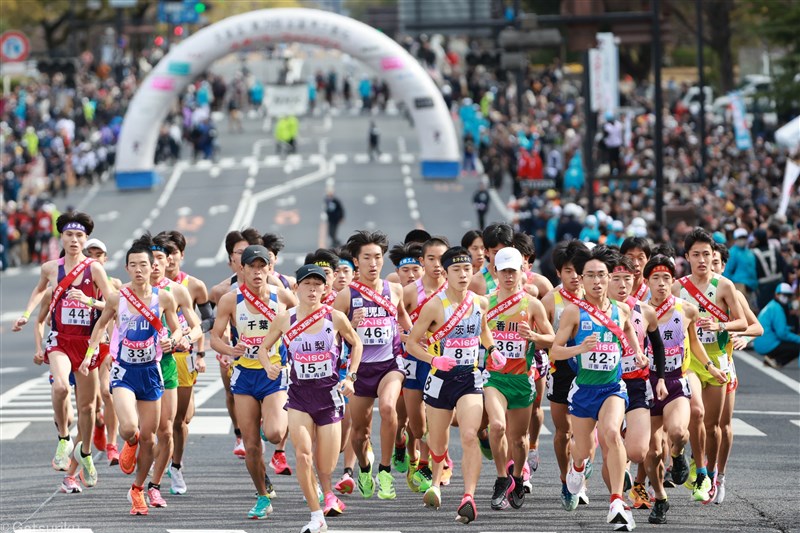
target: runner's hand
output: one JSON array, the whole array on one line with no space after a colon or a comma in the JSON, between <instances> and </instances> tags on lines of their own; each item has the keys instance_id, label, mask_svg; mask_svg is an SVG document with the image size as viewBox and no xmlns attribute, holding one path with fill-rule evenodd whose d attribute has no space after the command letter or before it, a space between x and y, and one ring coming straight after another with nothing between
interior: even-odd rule
<instances>
[{"instance_id":1,"label":"runner's hand","mask_svg":"<svg viewBox=\"0 0 800 533\"><path fill-rule=\"evenodd\" d=\"M353 382L348 379L344 379L344 380L340 382L339 389L343 396L348 398L352 397L354 393Z\"/></svg>"},{"instance_id":2,"label":"runner's hand","mask_svg":"<svg viewBox=\"0 0 800 533\"><path fill-rule=\"evenodd\" d=\"M270 380L276 380L280 375L281 369L281 365L277 364L270 364L267 369L267 374Z\"/></svg>"},{"instance_id":3,"label":"runner's hand","mask_svg":"<svg viewBox=\"0 0 800 533\"><path fill-rule=\"evenodd\" d=\"M353 317L351 323L355 330L361 322L365 317L366 313L366 309L362 307L353 312Z\"/></svg>"},{"instance_id":4,"label":"runner's hand","mask_svg":"<svg viewBox=\"0 0 800 533\"><path fill-rule=\"evenodd\" d=\"M660 402L667 398L668 394L668 390L665 384L664 379L658 379L655 392L656 397Z\"/></svg>"},{"instance_id":5,"label":"runner's hand","mask_svg":"<svg viewBox=\"0 0 800 533\"><path fill-rule=\"evenodd\" d=\"M240 341L237 345L233 347L234 357L243 357L247 353L249 346L245 343Z\"/></svg>"},{"instance_id":6,"label":"runner's hand","mask_svg":"<svg viewBox=\"0 0 800 533\"><path fill-rule=\"evenodd\" d=\"M533 332L529 325L527 321L520 321L518 324L518 332L521 337L526 340L532 340L531 336Z\"/></svg>"},{"instance_id":7,"label":"runner's hand","mask_svg":"<svg viewBox=\"0 0 800 533\"><path fill-rule=\"evenodd\" d=\"M649 359L644 353L638 352L635 355L635 362L638 368L646 368L649 364Z\"/></svg>"},{"instance_id":8,"label":"runner's hand","mask_svg":"<svg viewBox=\"0 0 800 533\"><path fill-rule=\"evenodd\" d=\"M66 296L68 299L82 302L82 301L86 296L84 292L76 288L72 288L67 292Z\"/></svg>"},{"instance_id":9,"label":"runner's hand","mask_svg":"<svg viewBox=\"0 0 800 533\"><path fill-rule=\"evenodd\" d=\"M35 352L33 359L34 364L38 365L42 365L44 361L44 352L40 349Z\"/></svg>"},{"instance_id":10,"label":"runner's hand","mask_svg":"<svg viewBox=\"0 0 800 533\"><path fill-rule=\"evenodd\" d=\"M595 350L598 340L598 336L595 332L585 338L580 345L580 349L581 349L580 353L586 353Z\"/></svg>"},{"instance_id":11,"label":"runner's hand","mask_svg":"<svg viewBox=\"0 0 800 533\"><path fill-rule=\"evenodd\" d=\"M27 323L28 322L28 318L24 316L20 316L16 321L12 327L12 332L17 332L21 330Z\"/></svg>"},{"instance_id":12,"label":"runner's hand","mask_svg":"<svg viewBox=\"0 0 800 533\"><path fill-rule=\"evenodd\" d=\"M494 369L498 370L503 368L506 364L507 360L506 356L498 349L492 350L491 357Z\"/></svg>"},{"instance_id":13,"label":"runner's hand","mask_svg":"<svg viewBox=\"0 0 800 533\"><path fill-rule=\"evenodd\" d=\"M91 362L92 358L84 358L84 359L81 363L78 370L82 375L87 376L88 376L89 372L89 366Z\"/></svg>"},{"instance_id":14,"label":"runner's hand","mask_svg":"<svg viewBox=\"0 0 800 533\"><path fill-rule=\"evenodd\" d=\"M727 373L723 372L714 365L712 363L708 368L709 373L721 384L727 383L728 379Z\"/></svg>"},{"instance_id":15,"label":"runner's hand","mask_svg":"<svg viewBox=\"0 0 800 533\"><path fill-rule=\"evenodd\" d=\"M195 369L196 369L198 373L205 373L206 371L206 365L205 361L203 357L196 357L195 364Z\"/></svg>"},{"instance_id":16,"label":"runner's hand","mask_svg":"<svg viewBox=\"0 0 800 533\"><path fill-rule=\"evenodd\" d=\"M456 366L457 363L455 359L449 357L443 356L437 356L432 359L431 365L435 368L442 371L449 371Z\"/></svg>"}]
</instances>

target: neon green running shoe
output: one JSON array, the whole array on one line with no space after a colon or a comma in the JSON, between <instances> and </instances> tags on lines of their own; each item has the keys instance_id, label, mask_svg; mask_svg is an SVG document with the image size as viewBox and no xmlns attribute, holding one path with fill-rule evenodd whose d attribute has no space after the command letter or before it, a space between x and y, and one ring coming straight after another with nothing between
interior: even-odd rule
<instances>
[{"instance_id":1,"label":"neon green running shoe","mask_svg":"<svg viewBox=\"0 0 800 533\"><path fill-rule=\"evenodd\" d=\"M418 460L409 462L409 467L406 473L406 478L407 484L409 488L412 492L419 492L419 488L413 481L413 477L416 472L418 468L419 462Z\"/></svg>"},{"instance_id":2,"label":"neon green running shoe","mask_svg":"<svg viewBox=\"0 0 800 533\"><path fill-rule=\"evenodd\" d=\"M412 482L417 488L416 492L425 492L431 487L432 483L432 472L427 464L415 472L412 477Z\"/></svg>"},{"instance_id":3,"label":"neon green running shoe","mask_svg":"<svg viewBox=\"0 0 800 533\"><path fill-rule=\"evenodd\" d=\"M405 446L401 448L395 447L393 457L393 466L397 471L401 473L405 473L408 471L410 462L410 457Z\"/></svg>"},{"instance_id":4,"label":"neon green running shoe","mask_svg":"<svg viewBox=\"0 0 800 533\"><path fill-rule=\"evenodd\" d=\"M712 487L710 478L706 475L700 473L697 477L692 493L692 497L694 501L707 502L710 498L710 491Z\"/></svg>"},{"instance_id":5,"label":"neon green running shoe","mask_svg":"<svg viewBox=\"0 0 800 533\"><path fill-rule=\"evenodd\" d=\"M684 487L690 490L694 491L695 484L697 477L696 468L696 464L693 456L690 461L689 475L686 482L684 483Z\"/></svg>"},{"instance_id":6,"label":"neon green running shoe","mask_svg":"<svg viewBox=\"0 0 800 533\"><path fill-rule=\"evenodd\" d=\"M81 442L78 442L74 450L74 457L80 466L80 471L79 476L84 486L88 488L94 487L97 482L97 474L91 454L85 457L82 456L81 451Z\"/></svg>"},{"instance_id":7,"label":"neon green running shoe","mask_svg":"<svg viewBox=\"0 0 800 533\"><path fill-rule=\"evenodd\" d=\"M359 465L359 470L357 484L363 498L371 498L374 493L375 485L371 470L371 464L370 469L366 472L361 470Z\"/></svg>"},{"instance_id":8,"label":"neon green running shoe","mask_svg":"<svg viewBox=\"0 0 800 533\"><path fill-rule=\"evenodd\" d=\"M385 500L397 498L395 490L393 477L390 472L379 471L377 478L378 486L378 497Z\"/></svg>"},{"instance_id":9,"label":"neon green running shoe","mask_svg":"<svg viewBox=\"0 0 800 533\"><path fill-rule=\"evenodd\" d=\"M70 464L70 456L73 452L74 446L70 437L65 439L59 439L55 455L52 464L53 468L57 471L67 471Z\"/></svg>"}]
</instances>

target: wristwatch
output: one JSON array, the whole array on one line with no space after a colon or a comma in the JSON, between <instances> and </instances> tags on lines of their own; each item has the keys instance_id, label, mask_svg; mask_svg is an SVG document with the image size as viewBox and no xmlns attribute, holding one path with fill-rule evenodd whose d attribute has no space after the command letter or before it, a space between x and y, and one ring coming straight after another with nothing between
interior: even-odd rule
<instances>
[{"instance_id":1,"label":"wristwatch","mask_svg":"<svg viewBox=\"0 0 800 533\"><path fill-rule=\"evenodd\" d=\"M709 365L713 365L713 361L711 360L709 360L704 366L707 371L709 366Z\"/></svg>"},{"instance_id":2,"label":"wristwatch","mask_svg":"<svg viewBox=\"0 0 800 533\"><path fill-rule=\"evenodd\" d=\"M356 382L357 380L357 373L355 372L350 372L346 374L346 379L350 380L352 382Z\"/></svg>"}]
</instances>

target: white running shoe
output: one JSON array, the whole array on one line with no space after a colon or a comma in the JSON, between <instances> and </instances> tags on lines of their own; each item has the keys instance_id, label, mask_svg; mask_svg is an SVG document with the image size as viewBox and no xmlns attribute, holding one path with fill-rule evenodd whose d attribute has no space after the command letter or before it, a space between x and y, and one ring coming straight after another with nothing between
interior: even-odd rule
<instances>
[{"instance_id":1,"label":"white running shoe","mask_svg":"<svg viewBox=\"0 0 800 533\"><path fill-rule=\"evenodd\" d=\"M325 518L320 519L313 517L312 518L309 523L308 523L301 529L301 533L322 533L328 531L328 527L324 519Z\"/></svg>"},{"instance_id":2,"label":"white running shoe","mask_svg":"<svg viewBox=\"0 0 800 533\"><path fill-rule=\"evenodd\" d=\"M615 530L621 530L632 531L635 527L635 523L633 519L632 513L629 507L625 505L623 500L619 499L615 499L610 505L607 517L607 523L616 524Z\"/></svg>"},{"instance_id":3,"label":"white running shoe","mask_svg":"<svg viewBox=\"0 0 800 533\"><path fill-rule=\"evenodd\" d=\"M538 449L530 449L528 456L528 463L530 467L533 472L537 471L540 461L539 453Z\"/></svg>"},{"instance_id":4,"label":"white running shoe","mask_svg":"<svg viewBox=\"0 0 800 533\"><path fill-rule=\"evenodd\" d=\"M718 505L722 504L725 498L726 489L725 488L725 479L724 475L720 475L717 479L716 486L716 492L715 496L714 503Z\"/></svg>"},{"instance_id":5,"label":"white running shoe","mask_svg":"<svg viewBox=\"0 0 800 533\"><path fill-rule=\"evenodd\" d=\"M575 471L574 466L571 460L570 465L566 478L566 482L569 492L575 495L579 494L584 485L585 481L585 470L580 472Z\"/></svg>"},{"instance_id":6,"label":"white running shoe","mask_svg":"<svg viewBox=\"0 0 800 533\"><path fill-rule=\"evenodd\" d=\"M589 503L589 499L586 491L586 487L585 484L576 496L579 505L588 505Z\"/></svg>"},{"instance_id":7,"label":"white running shoe","mask_svg":"<svg viewBox=\"0 0 800 533\"><path fill-rule=\"evenodd\" d=\"M187 487L182 473L182 469L175 469L171 463L168 470L168 476L170 479L171 484L170 489L170 493L174 495L181 495L187 493Z\"/></svg>"}]
</instances>

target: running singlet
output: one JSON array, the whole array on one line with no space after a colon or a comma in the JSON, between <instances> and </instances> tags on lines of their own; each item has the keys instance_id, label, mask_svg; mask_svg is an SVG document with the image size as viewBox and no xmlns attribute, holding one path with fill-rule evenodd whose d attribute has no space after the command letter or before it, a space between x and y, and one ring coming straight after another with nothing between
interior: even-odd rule
<instances>
[{"instance_id":1,"label":"running singlet","mask_svg":"<svg viewBox=\"0 0 800 533\"><path fill-rule=\"evenodd\" d=\"M55 303L51 317L51 330L66 336L90 337L94 326L99 316L98 311L85 305L77 300L68 299L67 295L70 289L78 289L90 298L98 297L92 278L91 265L85 268L79 285L73 285L64 290L57 302ZM59 258L58 265L57 283L61 282L66 275L64 258Z\"/></svg>"},{"instance_id":2,"label":"running singlet","mask_svg":"<svg viewBox=\"0 0 800 533\"><path fill-rule=\"evenodd\" d=\"M684 320L682 312L683 306L682 301L676 300L669 320L659 325L659 329L665 348L665 378L678 378L683 376L688 367L690 362L690 358L686 356L686 348L687 340L685 335ZM650 370L655 373L656 370L655 363L651 359L650 366Z\"/></svg>"},{"instance_id":3,"label":"running singlet","mask_svg":"<svg viewBox=\"0 0 800 533\"><path fill-rule=\"evenodd\" d=\"M577 385L608 385L621 381L621 362L622 350L620 342L614 334L604 326L595 323L592 319L590 314L584 310L580 308L580 318L578 326L578 332L573 340L575 345L580 344L585 338L594 333L598 335L598 341L594 350L576 356L578 369L576 380ZM619 318L619 309L615 301L611 300L612 312L610 319L622 328Z\"/></svg>"},{"instance_id":4,"label":"running singlet","mask_svg":"<svg viewBox=\"0 0 800 533\"><path fill-rule=\"evenodd\" d=\"M484 278L486 285L486 294L488 294L495 291L497 287L497 283L489 271L487 266L484 265L480 271L481 274Z\"/></svg>"},{"instance_id":5,"label":"running singlet","mask_svg":"<svg viewBox=\"0 0 800 533\"><path fill-rule=\"evenodd\" d=\"M238 332L238 342L247 344L248 348L245 354L235 360L234 366L252 369L263 369L258 357L262 342L271 324L266 316L257 311L251 312L243 295L241 289L237 289L236 320L236 328ZM277 314L278 311L278 303L277 288L271 285L267 285L269 292L269 297L264 303ZM282 363L278 342L273 346L267 348L271 363L276 364Z\"/></svg>"},{"instance_id":6,"label":"running singlet","mask_svg":"<svg viewBox=\"0 0 800 533\"><path fill-rule=\"evenodd\" d=\"M481 310L474 293L468 291L467 298L472 298L471 309L465 315L445 337L433 345L436 355L446 356L456 360L457 364L451 371L443 372L431 366L430 373L441 377L472 372L478 368L481 330ZM436 296L441 300L444 310L444 324L452 317L458 307L449 300L444 291Z\"/></svg>"},{"instance_id":7,"label":"running singlet","mask_svg":"<svg viewBox=\"0 0 800 533\"><path fill-rule=\"evenodd\" d=\"M489 327L496 345L507 359L505 366L500 369L494 369L491 358L487 358L486 369L493 373L520 375L528 375L533 361L533 351L528 349L528 341L522 338L518 332L519 323L528 321L527 311L530 303L529 297L523 292L520 300L518 293L505 301L511 303L511 298L518 299L517 303L488 321ZM495 291L489 295L489 317L493 314L495 308L505 303L498 301L498 293ZM508 313L510 309L514 313Z\"/></svg>"},{"instance_id":8,"label":"running singlet","mask_svg":"<svg viewBox=\"0 0 800 533\"><path fill-rule=\"evenodd\" d=\"M704 346L709 357L714 358L720 358L720 365L723 358L727 361L726 347L731 338L727 331L708 331L698 328L697 333L698 338ZM691 302L695 302L698 306L700 313L700 317L713 317L713 315L699 303L681 283L680 297ZM712 303L717 304L716 298L719 280L719 275L715 273L705 290L705 294ZM728 369L720 367L724 371Z\"/></svg>"},{"instance_id":9,"label":"running singlet","mask_svg":"<svg viewBox=\"0 0 800 533\"><path fill-rule=\"evenodd\" d=\"M175 283L179 283L188 289L188 276L184 277L180 282L176 280L171 280L165 276L157 285L157 287L171 293L171 281ZM177 313L178 321L183 333L189 329L188 323L184 315L182 308L178 308ZM182 354L189 355L192 351L192 347L191 344L188 352L175 352L178 354ZM165 318L162 318L162 321L166 329L168 329ZM179 274L178 278L180 278Z\"/></svg>"},{"instance_id":10,"label":"running singlet","mask_svg":"<svg viewBox=\"0 0 800 533\"><path fill-rule=\"evenodd\" d=\"M156 362L161 359L162 353L159 342L159 333L147 319L139 313L130 311L131 304L125 298L121 296L119 307L119 324L113 331L111 343L111 354L115 361L130 364L144 364ZM151 311L157 318L160 314L157 287L153 287L153 291L148 306Z\"/></svg>"},{"instance_id":11,"label":"running singlet","mask_svg":"<svg viewBox=\"0 0 800 533\"><path fill-rule=\"evenodd\" d=\"M643 348L643 353L649 355L650 348L645 327L645 322L641 308L641 302L630 296L627 302L631 310L631 322L635 330L639 346ZM623 379L627 380L638 379L647 379L649 375L649 367L638 368L636 364L634 355L623 355L622 362Z\"/></svg>"},{"instance_id":12,"label":"running singlet","mask_svg":"<svg viewBox=\"0 0 800 533\"><path fill-rule=\"evenodd\" d=\"M290 356L290 386L297 387L305 387L330 390L334 391L339 381L338 369L339 365L339 350L333 325L331 313L327 312L320 320L323 324L318 333L309 333L309 329L316 328L316 324L311 326L289 342L288 349ZM297 309L293 307L290 311L290 328L297 323Z\"/></svg>"},{"instance_id":13,"label":"running singlet","mask_svg":"<svg viewBox=\"0 0 800 533\"><path fill-rule=\"evenodd\" d=\"M560 291L564 287L560 284L553 294L554 298L553 327L554 331L557 331L560 323L560 318L564 311L567 304L564 299ZM568 360L559 360L553 361L550 367L550 373L553 374L562 369L568 369L573 373L575 373L575 364L574 366L575 357ZM570 340L566 346L571 346L575 344Z\"/></svg>"},{"instance_id":14,"label":"running singlet","mask_svg":"<svg viewBox=\"0 0 800 533\"><path fill-rule=\"evenodd\" d=\"M365 316L355 329L363 344L363 350L361 362L367 364L383 362L387 361L402 353L402 348L397 325L397 316L391 316L385 308L368 298L352 286L349 287L351 300L348 317L351 321L356 308L365 308ZM388 281L384 280L381 294L386 300L391 301L391 289Z\"/></svg>"}]
</instances>

